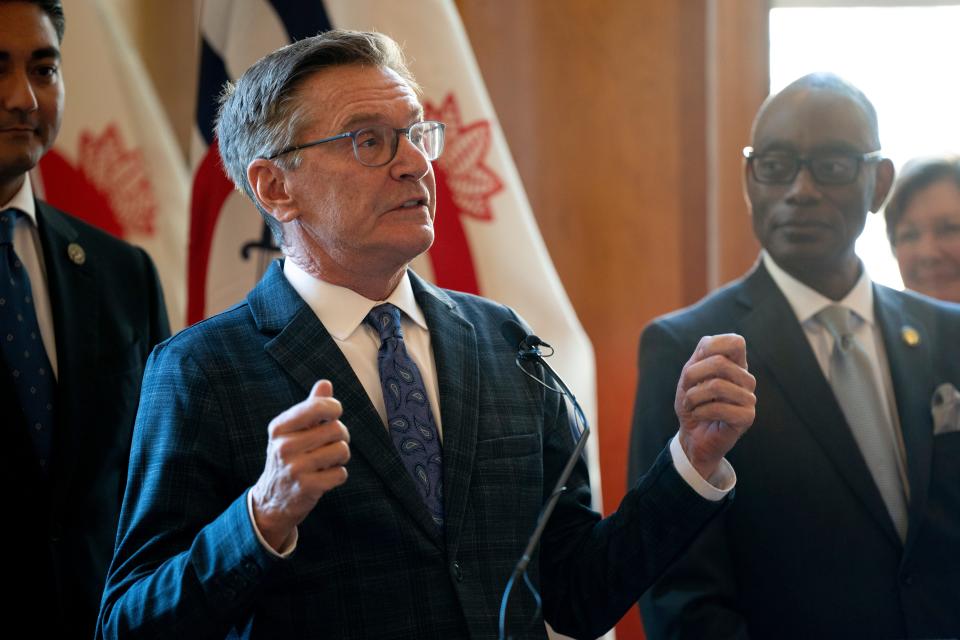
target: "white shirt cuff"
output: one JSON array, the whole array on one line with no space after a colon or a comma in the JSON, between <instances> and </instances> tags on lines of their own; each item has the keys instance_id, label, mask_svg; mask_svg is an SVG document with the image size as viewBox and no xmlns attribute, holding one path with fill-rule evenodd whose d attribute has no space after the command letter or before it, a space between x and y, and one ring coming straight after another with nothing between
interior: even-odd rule
<instances>
[{"instance_id":1,"label":"white shirt cuff","mask_svg":"<svg viewBox=\"0 0 960 640\"><path fill-rule=\"evenodd\" d=\"M720 501L733 489L736 483L736 475L732 466L724 457L720 462L717 469L709 478L705 479L699 474L687 457L680 444L677 433L672 439L669 446L673 463L679 474L700 496L711 501Z\"/></svg>"},{"instance_id":2,"label":"white shirt cuff","mask_svg":"<svg viewBox=\"0 0 960 640\"><path fill-rule=\"evenodd\" d=\"M287 558L295 550L298 540L298 528L294 529L292 538L288 545L278 553L265 540L257 526L254 516L252 501L252 494L248 489L246 500L248 514L255 534L260 544L272 555L279 558Z\"/></svg>"}]
</instances>

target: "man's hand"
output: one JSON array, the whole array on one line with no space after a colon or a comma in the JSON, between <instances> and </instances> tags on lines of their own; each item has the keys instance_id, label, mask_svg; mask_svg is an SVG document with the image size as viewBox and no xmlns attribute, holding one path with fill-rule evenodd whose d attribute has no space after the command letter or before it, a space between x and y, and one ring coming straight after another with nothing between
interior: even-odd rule
<instances>
[{"instance_id":1,"label":"man's hand","mask_svg":"<svg viewBox=\"0 0 960 640\"><path fill-rule=\"evenodd\" d=\"M735 334L702 337L695 351L682 370L675 399L675 410L680 423L679 442L690 462L703 478L708 479L716 470L721 460L754 421L756 400L754 392L757 380L747 371L746 346L743 337Z\"/></svg>"},{"instance_id":2,"label":"man's hand","mask_svg":"<svg viewBox=\"0 0 960 640\"><path fill-rule=\"evenodd\" d=\"M257 528L270 546L278 552L286 547L295 530L325 493L344 483L347 478L346 463L350 460L349 433L339 419L343 409L333 395L330 381L322 380L315 384L307 398L274 418L268 427L269 435L265 469L251 490L253 513Z\"/></svg>"}]
</instances>

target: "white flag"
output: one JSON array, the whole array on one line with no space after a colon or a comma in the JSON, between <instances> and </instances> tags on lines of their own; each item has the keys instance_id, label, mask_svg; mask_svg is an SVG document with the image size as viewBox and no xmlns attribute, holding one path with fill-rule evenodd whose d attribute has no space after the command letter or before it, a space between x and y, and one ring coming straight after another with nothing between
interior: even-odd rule
<instances>
[{"instance_id":1,"label":"white flag","mask_svg":"<svg viewBox=\"0 0 960 640\"><path fill-rule=\"evenodd\" d=\"M111 9L100 0L89 0L70 4L68 25L62 48L62 68L67 89L63 122L55 144L40 161L33 180L38 195L59 208L147 250L158 268L171 326L175 330L184 327L186 246L189 176L167 118L148 79L148 74Z\"/></svg>"}]
</instances>

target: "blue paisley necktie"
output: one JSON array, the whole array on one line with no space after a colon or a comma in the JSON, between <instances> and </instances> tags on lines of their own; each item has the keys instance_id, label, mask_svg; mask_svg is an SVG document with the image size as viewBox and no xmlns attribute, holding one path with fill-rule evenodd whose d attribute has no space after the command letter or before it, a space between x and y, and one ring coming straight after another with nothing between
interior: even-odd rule
<instances>
[{"instance_id":1,"label":"blue paisley necktie","mask_svg":"<svg viewBox=\"0 0 960 640\"><path fill-rule=\"evenodd\" d=\"M2 355L11 378L42 468L47 470L51 452L54 416L53 403L55 383L52 370L42 340L34 306L28 273L13 249L13 230L19 211L8 209L0 213L0 338Z\"/></svg>"},{"instance_id":2,"label":"blue paisley necktie","mask_svg":"<svg viewBox=\"0 0 960 640\"><path fill-rule=\"evenodd\" d=\"M404 465L418 489L420 495L438 527L443 527L442 460L441 445L422 377L416 364L408 354L404 344L399 309L388 303L373 308L364 320L379 333L381 341L378 357L379 372L386 410L389 433Z\"/></svg>"}]
</instances>

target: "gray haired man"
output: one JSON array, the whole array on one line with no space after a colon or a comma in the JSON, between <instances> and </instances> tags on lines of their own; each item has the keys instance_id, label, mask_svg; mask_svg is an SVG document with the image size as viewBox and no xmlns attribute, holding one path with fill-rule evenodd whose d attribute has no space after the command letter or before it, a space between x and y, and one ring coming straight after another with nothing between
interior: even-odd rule
<instances>
[{"instance_id":1,"label":"gray haired man","mask_svg":"<svg viewBox=\"0 0 960 640\"><path fill-rule=\"evenodd\" d=\"M278 237L285 259L274 264L243 303L174 337L155 351L145 379L116 554L101 610L100 629L104 635L221 637L432 638L495 638L503 588L546 499L574 446L563 401L514 366L516 348L501 337L501 324L520 321L510 309L484 299L435 288L408 270L409 261L429 249L434 238L435 182L432 163L443 150L444 124L424 120L417 88L394 41L379 34L335 31L295 43L261 59L226 93L217 130L221 151L233 181L252 198ZM542 616L562 632L582 637L601 635L720 509L734 480L723 456L753 420L752 378L746 370L743 341L735 335L706 339L679 383L680 436L607 521L590 510L586 468L578 463L529 568L529 584L543 593L542 611L527 594L515 595L504 614L507 633L543 637Z\"/></svg>"}]
</instances>

